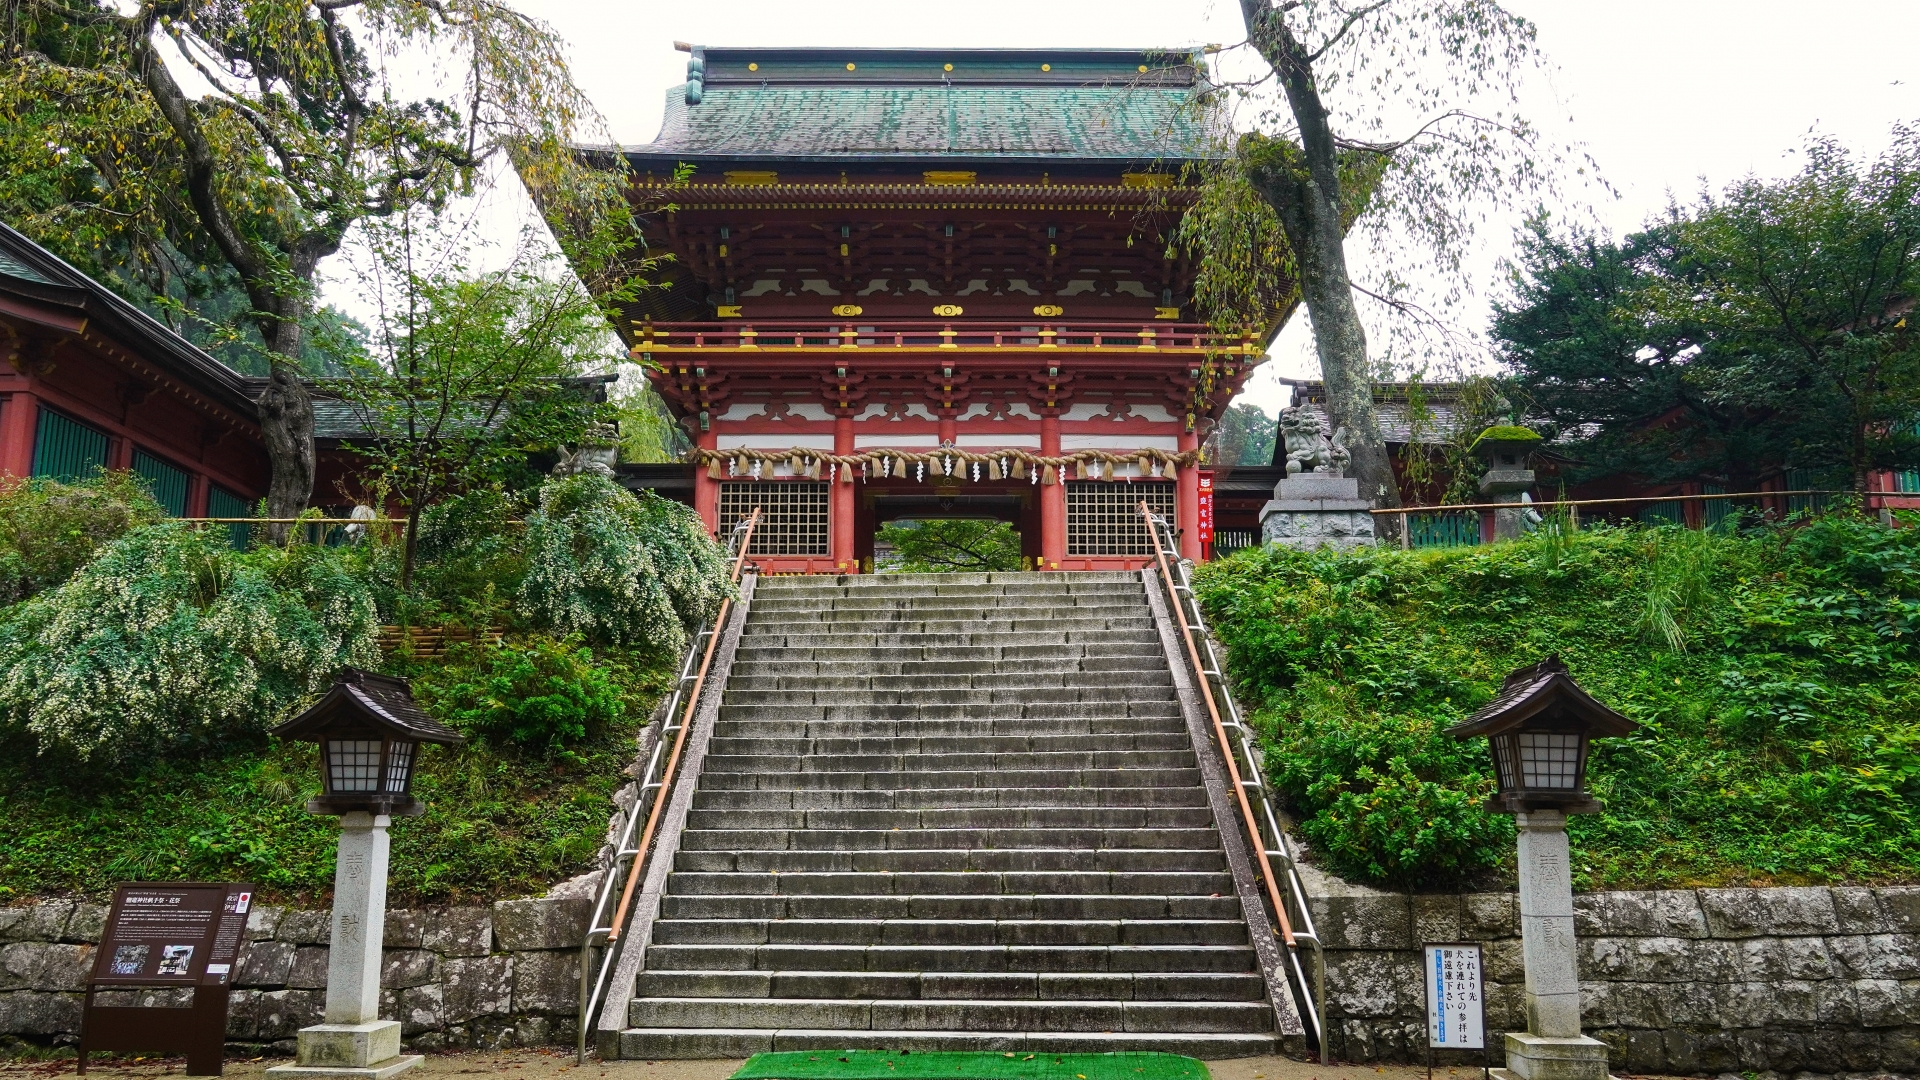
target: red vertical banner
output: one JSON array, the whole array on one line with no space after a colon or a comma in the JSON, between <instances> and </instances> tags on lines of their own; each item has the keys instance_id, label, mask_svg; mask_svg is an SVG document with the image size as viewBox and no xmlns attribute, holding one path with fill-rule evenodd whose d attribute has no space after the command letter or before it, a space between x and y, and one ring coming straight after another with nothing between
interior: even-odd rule
<instances>
[{"instance_id":1,"label":"red vertical banner","mask_svg":"<svg viewBox=\"0 0 1920 1080\"><path fill-rule=\"evenodd\" d=\"M1202 548L1202 557L1203 561L1211 558L1211 547L1214 529L1214 472L1201 469L1198 473L1198 496L1197 500L1198 520L1198 538Z\"/></svg>"}]
</instances>

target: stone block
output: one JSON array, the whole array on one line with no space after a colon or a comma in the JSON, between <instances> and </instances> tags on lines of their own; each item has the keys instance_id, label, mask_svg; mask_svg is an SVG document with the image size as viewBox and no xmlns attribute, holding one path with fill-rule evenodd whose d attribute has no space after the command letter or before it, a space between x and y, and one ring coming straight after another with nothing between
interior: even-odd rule
<instances>
[{"instance_id":1,"label":"stone block","mask_svg":"<svg viewBox=\"0 0 1920 1080\"><path fill-rule=\"evenodd\" d=\"M1511 1032L1505 1035L1506 1068L1522 1080L1607 1080L1610 1048L1598 1040L1583 1036L1568 1038L1548 1038L1525 1033Z\"/></svg>"},{"instance_id":2,"label":"stone block","mask_svg":"<svg viewBox=\"0 0 1920 1080\"><path fill-rule=\"evenodd\" d=\"M1422 894L1411 897L1411 915L1415 940L1420 944L1469 941L1464 924L1462 897L1455 894Z\"/></svg>"},{"instance_id":3,"label":"stone block","mask_svg":"<svg viewBox=\"0 0 1920 1080\"><path fill-rule=\"evenodd\" d=\"M1701 905L1706 914L1709 927L1715 937L1737 938L1834 934L1838 932L1839 924L1831 892L1825 888L1777 888L1755 889L1699 889Z\"/></svg>"},{"instance_id":4,"label":"stone block","mask_svg":"<svg viewBox=\"0 0 1920 1080\"><path fill-rule=\"evenodd\" d=\"M229 1041L250 1041L256 1039L258 1009L257 1000L262 991L236 988L229 990L226 1036ZM98 1004L110 1004L104 993L95 995Z\"/></svg>"},{"instance_id":5,"label":"stone block","mask_svg":"<svg viewBox=\"0 0 1920 1080\"><path fill-rule=\"evenodd\" d=\"M303 945L296 947L293 961L287 976L286 983L290 988L309 989L325 989L330 949L325 946Z\"/></svg>"},{"instance_id":6,"label":"stone block","mask_svg":"<svg viewBox=\"0 0 1920 1080\"><path fill-rule=\"evenodd\" d=\"M1468 939L1486 942L1507 937L1517 938L1519 934L1516 897L1510 893L1474 893L1463 896L1463 929Z\"/></svg>"},{"instance_id":7,"label":"stone block","mask_svg":"<svg viewBox=\"0 0 1920 1080\"><path fill-rule=\"evenodd\" d=\"M1890 979L1862 979L1851 982L1859 1022L1862 1027L1873 1028L1892 1027L1914 1022L1914 1018L1906 1012L1907 1003L1901 982Z\"/></svg>"},{"instance_id":8,"label":"stone block","mask_svg":"<svg viewBox=\"0 0 1920 1080\"><path fill-rule=\"evenodd\" d=\"M489 907L460 907L440 910L428 921L422 942L423 947L444 956L455 957L485 956L491 951L492 937L492 916Z\"/></svg>"},{"instance_id":9,"label":"stone block","mask_svg":"<svg viewBox=\"0 0 1920 1080\"><path fill-rule=\"evenodd\" d=\"M1582 938L1578 940L1581 978L1647 982L1729 981L1738 977L1739 969L1725 943L1665 937L1638 938Z\"/></svg>"},{"instance_id":10,"label":"stone block","mask_svg":"<svg viewBox=\"0 0 1920 1080\"><path fill-rule=\"evenodd\" d=\"M300 1029L320 1022L324 1008L324 990L284 990L255 991L247 1005L248 1013L244 1024L250 1033L244 1037L267 1041L295 1038ZM230 1018L234 1010L230 1004Z\"/></svg>"},{"instance_id":11,"label":"stone block","mask_svg":"<svg viewBox=\"0 0 1920 1080\"><path fill-rule=\"evenodd\" d=\"M1416 947L1412 932L1411 911L1408 897L1402 894L1386 893L1357 893L1312 897L1314 920L1328 949L1408 949Z\"/></svg>"},{"instance_id":12,"label":"stone block","mask_svg":"<svg viewBox=\"0 0 1920 1080\"><path fill-rule=\"evenodd\" d=\"M45 991L84 992L94 961L96 946L89 944L63 943L44 946L43 957L33 981L33 989Z\"/></svg>"},{"instance_id":13,"label":"stone block","mask_svg":"<svg viewBox=\"0 0 1920 1080\"><path fill-rule=\"evenodd\" d=\"M1328 1009L1340 1015L1355 1017L1405 1017L1424 1014L1424 985L1421 979L1419 954L1409 952L1358 951L1333 953L1329 958L1327 977Z\"/></svg>"},{"instance_id":14,"label":"stone block","mask_svg":"<svg viewBox=\"0 0 1920 1080\"><path fill-rule=\"evenodd\" d=\"M442 1011L448 1022L458 1024L482 1016L505 1016L512 1012L514 960L509 954L479 957L445 959L439 965L443 996Z\"/></svg>"},{"instance_id":15,"label":"stone block","mask_svg":"<svg viewBox=\"0 0 1920 1080\"><path fill-rule=\"evenodd\" d=\"M80 1022L82 995L39 991L17 991L0 995L0 1035L27 1035L40 1036L78 1034Z\"/></svg>"},{"instance_id":16,"label":"stone block","mask_svg":"<svg viewBox=\"0 0 1920 1080\"><path fill-rule=\"evenodd\" d=\"M393 1021L375 1021L370 1023L316 1025L298 1032L298 1064L305 1067L336 1067L361 1069L397 1056L401 1048L401 1024Z\"/></svg>"},{"instance_id":17,"label":"stone block","mask_svg":"<svg viewBox=\"0 0 1920 1080\"><path fill-rule=\"evenodd\" d=\"M1874 889L1882 915L1886 920L1888 930L1899 933L1920 933L1920 887L1906 886Z\"/></svg>"},{"instance_id":18,"label":"stone block","mask_svg":"<svg viewBox=\"0 0 1920 1080\"><path fill-rule=\"evenodd\" d=\"M1784 980L1822 980L1834 977L1836 967L1828 955L1825 939L1817 937L1744 939L1738 943L1741 977L1748 981L1758 982Z\"/></svg>"},{"instance_id":19,"label":"stone block","mask_svg":"<svg viewBox=\"0 0 1920 1080\"><path fill-rule=\"evenodd\" d=\"M1645 984L1661 1022L1658 1026L1665 1027L1677 1026L1703 1028L1721 1027L1725 991L1728 984L1661 983L1657 984Z\"/></svg>"},{"instance_id":20,"label":"stone block","mask_svg":"<svg viewBox=\"0 0 1920 1080\"><path fill-rule=\"evenodd\" d=\"M381 987L389 989L401 989L420 986L432 982L435 974L436 957L433 953L419 949L389 949L384 950L382 958Z\"/></svg>"},{"instance_id":21,"label":"stone block","mask_svg":"<svg viewBox=\"0 0 1920 1080\"><path fill-rule=\"evenodd\" d=\"M104 933L109 910L108 905L80 902L75 904L74 909L61 935L62 941L97 945Z\"/></svg>"},{"instance_id":22,"label":"stone block","mask_svg":"<svg viewBox=\"0 0 1920 1080\"><path fill-rule=\"evenodd\" d=\"M575 1013L578 1009L579 953L571 951L517 952L513 958L512 987L512 1010L515 1014L536 1013Z\"/></svg>"},{"instance_id":23,"label":"stone block","mask_svg":"<svg viewBox=\"0 0 1920 1080\"><path fill-rule=\"evenodd\" d=\"M1874 889L1863 887L1834 887L1830 889L1840 934L1877 934L1889 932L1891 928L1880 905Z\"/></svg>"},{"instance_id":24,"label":"stone block","mask_svg":"<svg viewBox=\"0 0 1920 1080\"><path fill-rule=\"evenodd\" d=\"M1488 983L1486 987L1486 1022L1489 1030L1524 1030L1526 1022L1523 983L1517 981L1510 983Z\"/></svg>"},{"instance_id":25,"label":"stone block","mask_svg":"<svg viewBox=\"0 0 1920 1080\"><path fill-rule=\"evenodd\" d=\"M288 985L290 972L297 948L292 942L265 940L251 943L244 947L234 976L234 985L250 987L280 987Z\"/></svg>"},{"instance_id":26,"label":"stone block","mask_svg":"<svg viewBox=\"0 0 1920 1080\"><path fill-rule=\"evenodd\" d=\"M403 1035L412 1036L443 1029L445 1025L443 1006L443 988L435 983L407 988L401 993L397 1014L401 1020Z\"/></svg>"},{"instance_id":27,"label":"stone block","mask_svg":"<svg viewBox=\"0 0 1920 1080\"><path fill-rule=\"evenodd\" d=\"M1701 938L1709 934L1698 897L1691 890L1660 890L1656 891L1614 891L1576 895L1574 905L1576 934L1582 936Z\"/></svg>"},{"instance_id":28,"label":"stone block","mask_svg":"<svg viewBox=\"0 0 1920 1080\"><path fill-rule=\"evenodd\" d=\"M1623 1029L1656 1029L1666 1026L1661 1004L1667 987L1663 985L1618 981L1584 983L1582 987L1581 1006L1583 1023L1590 1027L1611 1027Z\"/></svg>"},{"instance_id":29,"label":"stone block","mask_svg":"<svg viewBox=\"0 0 1920 1080\"><path fill-rule=\"evenodd\" d=\"M590 899L533 899L495 902L492 911L492 927L497 946L500 950L513 951L556 949L578 949L584 939L592 904Z\"/></svg>"},{"instance_id":30,"label":"stone block","mask_svg":"<svg viewBox=\"0 0 1920 1080\"><path fill-rule=\"evenodd\" d=\"M386 910L382 943L384 948L421 948L428 917L427 913L409 909Z\"/></svg>"},{"instance_id":31,"label":"stone block","mask_svg":"<svg viewBox=\"0 0 1920 1080\"><path fill-rule=\"evenodd\" d=\"M20 907L0 908L0 943L17 942L52 942L59 941L76 906L71 900L44 900L33 904Z\"/></svg>"},{"instance_id":32,"label":"stone block","mask_svg":"<svg viewBox=\"0 0 1920 1080\"><path fill-rule=\"evenodd\" d=\"M1821 983L1798 980L1778 980L1769 982L1736 982L1717 988L1724 996L1721 1026L1732 1028L1758 1028L1780 1025L1806 1026L1810 1023L1852 1023L1854 1013L1849 983L1831 980ZM1844 993L1835 993L1829 987L1846 988Z\"/></svg>"},{"instance_id":33,"label":"stone block","mask_svg":"<svg viewBox=\"0 0 1920 1080\"><path fill-rule=\"evenodd\" d=\"M275 938L277 927L286 914L286 908L274 906L256 904L249 910L246 934L248 941L271 940Z\"/></svg>"},{"instance_id":34,"label":"stone block","mask_svg":"<svg viewBox=\"0 0 1920 1080\"><path fill-rule=\"evenodd\" d=\"M1524 955L1521 941L1517 938L1505 938L1491 941L1483 948L1483 965L1485 977L1489 982L1521 982L1524 978Z\"/></svg>"},{"instance_id":35,"label":"stone block","mask_svg":"<svg viewBox=\"0 0 1920 1080\"><path fill-rule=\"evenodd\" d=\"M1624 1071L1638 1074L1657 1074L1667 1071L1666 1043L1662 1032L1654 1030L1632 1030L1624 1032L1625 1056Z\"/></svg>"},{"instance_id":36,"label":"stone block","mask_svg":"<svg viewBox=\"0 0 1920 1080\"><path fill-rule=\"evenodd\" d=\"M289 910L282 917L276 928L275 939L300 945L329 945L331 934L331 911L327 909L317 910Z\"/></svg>"},{"instance_id":37,"label":"stone block","mask_svg":"<svg viewBox=\"0 0 1920 1080\"><path fill-rule=\"evenodd\" d=\"M0 991L32 989L45 958L46 944L38 942L15 942L0 947Z\"/></svg>"}]
</instances>

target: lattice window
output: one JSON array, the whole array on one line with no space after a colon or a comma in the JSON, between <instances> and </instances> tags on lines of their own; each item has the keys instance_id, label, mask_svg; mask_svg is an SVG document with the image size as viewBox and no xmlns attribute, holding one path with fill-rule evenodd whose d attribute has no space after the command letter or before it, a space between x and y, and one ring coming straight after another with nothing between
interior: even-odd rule
<instances>
[{"instance_id":1,"label":"lattice window","mask_svg":"<svg viewBox=\"0 0 1920 1080\"><path fill-rule=\"evenodd\" d=\"M757 506L763 509L752 540L752 555L826 555L828 551L828 524L829 484L822 482L749 482L745 483L722 483L719 504L719 535L723 538Z\"/></svg>"},{"instance_id":2,"label":"lattice window","mask_svg":"<svg viewBox=\"0 0 1920 1080\"><path fill-rule=\"evenodd\" d=\"M1067 529L1067 555L1072 556L1112 555L1117 556L1151 556L1154 551L1151 538L1141 517L1138 505L1143 499L1154 513L1173 522L1175 511L1175 484L1163 482L1104 482L1089 481L1066 483Z\"/></svg>"}]
</instances>

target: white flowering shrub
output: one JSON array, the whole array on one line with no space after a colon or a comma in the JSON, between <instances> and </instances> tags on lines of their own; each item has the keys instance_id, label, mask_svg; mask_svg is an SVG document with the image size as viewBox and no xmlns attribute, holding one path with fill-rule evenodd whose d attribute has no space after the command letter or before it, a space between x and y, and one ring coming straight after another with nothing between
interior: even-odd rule
<instances>
[{"instance_id":1,"label":"white flowering shrub","mask_svg":"<svg viewBox=\"0 0 1920 1080\"><path fill-rule=\"evenodd\" d=\"M725 550L710 537L692 509L646 492L636 497L602 475L583 474L551 480L541 488L539 508L527 518L526 549L529 563L519 592L523 614L560 636L577 635L594 644L617 645L662 657L683 652L691 634L712 621L722 600L732 595Z\"/></svg>"},{"instance_id":2,"label":"white flowering shrub","mask_svg":"<svg viewBox=\"0 0 1920 1080\"><path fill-rule=\"evenodd\" d=\"M8 610L0 627L0 723L31 734L43 753L57 748L84 758L121 758L269 727L293 704L323 688L343 664L370 666L378 662L375 604L363 582L344 565L345 553L305 545L240 554L177 523L137 528L109 545L67 582Z\"/></svg>"}]
</instances>

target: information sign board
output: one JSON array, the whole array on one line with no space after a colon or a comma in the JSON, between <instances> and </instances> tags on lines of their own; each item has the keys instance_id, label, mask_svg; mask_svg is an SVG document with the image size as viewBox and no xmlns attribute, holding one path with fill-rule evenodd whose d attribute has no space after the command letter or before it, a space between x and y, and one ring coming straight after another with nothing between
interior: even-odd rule
<instances>
[{"instance_id":1,"label":"information sign board","mask_svg":"<svg viewBox=\"0 0 1920 1080\"><path fill-rule=\"evenodd\" d=\"M1437 943L1423 945L1427 1012L1428 1043L1429 1049L1485 1049L1483 964L1481 946L1473 943Z\"/></svg>"},{"instance_id":2,"label":"information sign board","mask_svg":"<svg viewBox=\"0 0 1920 1080\"><path fill-rule=\"evenodd\" d=\"M1198 519L1198 540L1204 546L1212 543L1214 531L1214 472L1201 469L1198 473L1198 497L1197 501Z\"/></svg>"},{"instance_id":3,"label":"information sign board","mask_svg":"<svg viewBox=\"0 0 1920 1080\"><path fill-rule=\"evenodd\" d=\"M117 888L84 999L78 1070L84 1075L90 1051L184 1052L188 1057L187 1075L220 1075L228 1008L228 991L243 943L254 892L252 885L229 883L160 882L123 884ZM96 1004L98 991L160 987L192 988L192 1005L185 1008L148 1007Z\"/></svg>"}]
</instances>

